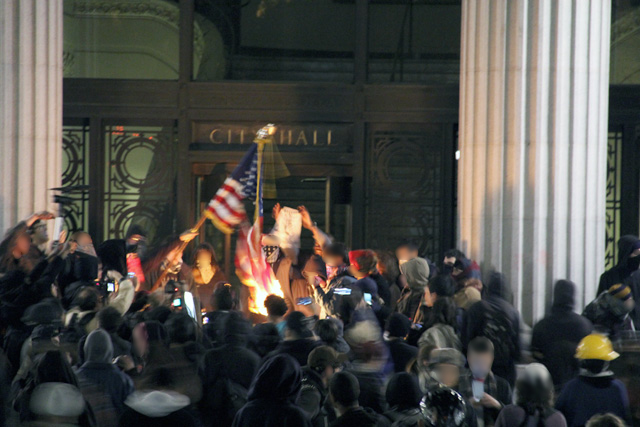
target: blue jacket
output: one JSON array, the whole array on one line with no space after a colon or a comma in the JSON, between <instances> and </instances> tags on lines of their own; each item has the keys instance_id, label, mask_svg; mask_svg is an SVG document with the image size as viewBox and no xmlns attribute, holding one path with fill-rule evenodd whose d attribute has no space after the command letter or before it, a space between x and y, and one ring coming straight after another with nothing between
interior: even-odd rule
<instances>
[{"instance_id":1,"label":"blue jacket","mask_svg":"<svg viewBox=\"0 0 640 427\"><path fill-rule=\"evenodd\" d=\"M612 376L602 377L593 377L579 376L566 384L556 402L556 409L562 412L566 419L568 427L577 427L584 426L593 415L605 413L612 413L630 422L628 396L627 391L623 383Z\"/></svg>"}]
</instances>

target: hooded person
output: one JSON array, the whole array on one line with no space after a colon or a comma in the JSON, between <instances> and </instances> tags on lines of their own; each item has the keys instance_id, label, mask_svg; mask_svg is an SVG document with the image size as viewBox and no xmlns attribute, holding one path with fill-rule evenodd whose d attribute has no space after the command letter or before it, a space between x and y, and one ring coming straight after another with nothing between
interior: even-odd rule
<instances>
[{"instance_id":1,"label":"hooded person","mask_svg":"<svg viewBox=\"0 0 640 427\"><path fill-rule=\"evenodd\" d=\"M77 387L70 384L60 383L44 383L37 386L32 393L29 407L30 411L33 415L34 420L27 423L21 424L33 427L45 426L48 427L64 427L80 425L79 419L85 413L86 407L86 403Z\"/></svg>"},{"instance_id":2,"label":"hooded person","mask_svg":"<svg viewBox=\"0 0 640 427\"><path fill-rule=\"evenodd\" d=\"M405 372L398 372L392 376L387 385L386 394L386 398L389 409L383 414L394 426L403 427L417 426L424 419L420 409L420 402L423 396L420 389L417 378L412 374Z\"/></svg>"},{"instance_id":3,"label":"hooded person","mask_svg":"<svg viewBox=\"0 0 640 427\"><path fill-rule=\"evenodd\" d=\"M600 278L597 294L599 295L608 290L614 285L622 283L640 268L640 241L637 236L629 235L625 235L620 238L618 242L618 263L613 267L602 274Z\"/></svg>"},{"instance_id":4,"label":"hooded person","mask_svg":"<svg viewBox=\"0 0 640 427\"><path fill-rule=\"evenodd\" d=\"M491 274L487 288L487 297L469 308L464 315L461 331L462 344L465 351L470 341L477 336L484 336L490 339L493 343L495 351L495 358L493 368L495 374L507 380L512 387L515 383L516 375L516 364L520 359L521 355L520 332L520 317L518 312L507 300L510 295L510 288L504 276L500 273L495 272Z\"/></svg>"},{"instance_id":5,"label":"hooded person","mask_svg":"<svg viewBox=\"0 0 640 427\"><path fill-rule=\"evenodd\" d=\"M195 413L190 408L190 397L172 390L176 387L175 380L175 375L170 367L164 367L154 371L153 388L142 388L132 393L125 402L125 409L119 420L119 427L171 427L175 426L188 427L195 427L201 425Z\"/></svg>"},{"instance_id":6,"label":"hooded person","mask_svg":"<svg viewBox=\"0 0 640 427\"><path fill-rule=\"evenodd\" d=\"M77 369L76 374L81 392L90 404L100 425L116 425L118 416L124 411L124 402L134 389L132 380L112 363L113 355L113 347L110 335L102 329L96 329L88 335L84 345L85 362Z\"/></svg>"},{"instance_id":7,"label":"hooded person","mask_svg":"<svg viewBox=\"0 0 640 427\"><path fill-rule=\"evenodd\" d=\"M203 397L199 405L202 418L207 426L230 426L239 408L239 403L246 403L247 393L261 362L260 357L247 347L251 330L250 323L237 312L231 312L226 320L222 340L222 345L206 353L201 364L200 376L203 386Z\"/></svg>"},{"instance_id":8,"label":"hooded person","mask_svg":"<svg viewBox=\"0 0 640 427\"><path fill-rule=\"evenodd\" d=\"M293 357L297 361L300 366L305 366L309 355L313 349L323 344L322 342L316 339L308 325L305 317L302 312L296 311L287 315L285 329L285 338L274 351L269 354L271 356L278 354L287 354Z\"/></svg>"},{"instance_id":9,"label":"hooded person","mask_svg":"<svg viewBox=\"0 0 640 427\"><path fill-rule=\"evenodd\" d=\"M575 284L567 280L558 280L554 286L553 303L550 313L537 323L533 328L531 348L534 357L548 369L553 380L556 390L560 390L565 383L578 375L578 364L574 356L575 352L580 340L592 332L593 326L588 319L574 312L575 304Z\"/></svg>"},{"instance_id":10,"label":"hooded person","mask_svg":"<svg viewBox=\"0 0 640 427\"><path fill-rule=\"evenodd\" d=\"M265 427L312 427L311 423L304 411L295 404L302 388L302 372L298 363L291 356L284 354L279 354L266 359L257 374L250 388L247 403L236 416L233 423L233 427L252 427L258 425Z\"/></svg>"},{"instance_id":11,"label":"hooded person","mask_svg":"<svg viewBox=\"0 0 640 427\"><path fill-rule=\"evenodd\" d=\"M426 288L428 287L430 271L427 261L422 258L414 258L404 263L400 266L400 270L407 280L408 286L403 289L400 299L397 304L396 311L400 312L413 321L422 303Z\"/></svg>"},{"instance_id":12,"label":"hooded person","mask_svg":"<svg viewBox=\"0 0 640 427\"><path fill-rule=\"evenodd\" d=\"M418 348L407 343L405 339L409 333L411 326L411 322L407 317L400 313L393 313L389 318L386 326L385 339L389 348L390 356L394 365L394 372L404 372L411 360L417 358Z\"/></svg>"}]
</instances>

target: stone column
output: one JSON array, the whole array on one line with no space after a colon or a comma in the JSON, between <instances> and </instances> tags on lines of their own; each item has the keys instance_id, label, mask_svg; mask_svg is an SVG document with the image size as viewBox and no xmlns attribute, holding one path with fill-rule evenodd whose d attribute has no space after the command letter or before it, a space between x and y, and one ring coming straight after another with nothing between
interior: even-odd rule
<instances>
[{"instance_id":1,"label":"stone column","mask_svg":"<svg viewBox=\"0 0 640 427\"><path fill-rule=\"evenodd\" d=\"M48 188L57 187L61 183L62 125L63 5L61 0L1 0L0 5L0 227L4 230L35 211L55 208Z\"/></svg>"},{"instance_id":2,"label":"stone column","mask_svg":"<svg viewBox=\"0 0 640 427\"><path fill-rule=\"evenodd\" d=\"M459 242L461 249L482 264L483 272L493 268L504 273L512 285L514 305L529 323L542 317L550 303L553 283L560 278L576 282L578 307L594 298L599 276L604 270L606 158L609 73L610 0L462 0L462 23L459 147L461 152L458 164Z\"/></svg>"}]
</instances>

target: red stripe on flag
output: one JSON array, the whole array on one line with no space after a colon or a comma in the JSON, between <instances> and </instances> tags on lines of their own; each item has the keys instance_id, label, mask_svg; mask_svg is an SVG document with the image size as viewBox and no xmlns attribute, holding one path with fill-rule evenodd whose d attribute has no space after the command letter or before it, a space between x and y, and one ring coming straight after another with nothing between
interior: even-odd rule
<instances>
[{"instance_id":1,"label":"red stripe on flag","mask_svg":"<svg viewBox=\"0 0 640 427\"><path fill-rule=\"evenodd\" d=\"M215 202L216 201L226 208L229 212L232 215L239 218L243 218L244 216L244 212L239 212L232 208L228 203L226 199L218 195L217 194L214 198Z\"/></svg>"}]
</instances>

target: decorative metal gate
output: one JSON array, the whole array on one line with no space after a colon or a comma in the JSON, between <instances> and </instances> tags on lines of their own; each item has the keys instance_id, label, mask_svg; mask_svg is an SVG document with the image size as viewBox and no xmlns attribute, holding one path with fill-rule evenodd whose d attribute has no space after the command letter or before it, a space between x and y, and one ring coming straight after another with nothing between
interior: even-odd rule
<instances>
[{"instance_id":1,"label":"decorative metal gate","mask_svg":"<svg viewBox=\"0 0 640 427\"><path fill-rule=\"evenodd\" d=\"M453 235L453 229L445 229L445 224L453 223L452 201L454 196L453 163L453 131L443 124L422 124L418 125L371 125L369 135L368 169L366 203L366 243L370 248L391 250L401 241L408 238L415 240L420 246L420 253L434 259L438 259L443 251L444 236ZM448 213L449 218L444 217Z\"/></svg>"}]
</instances>

